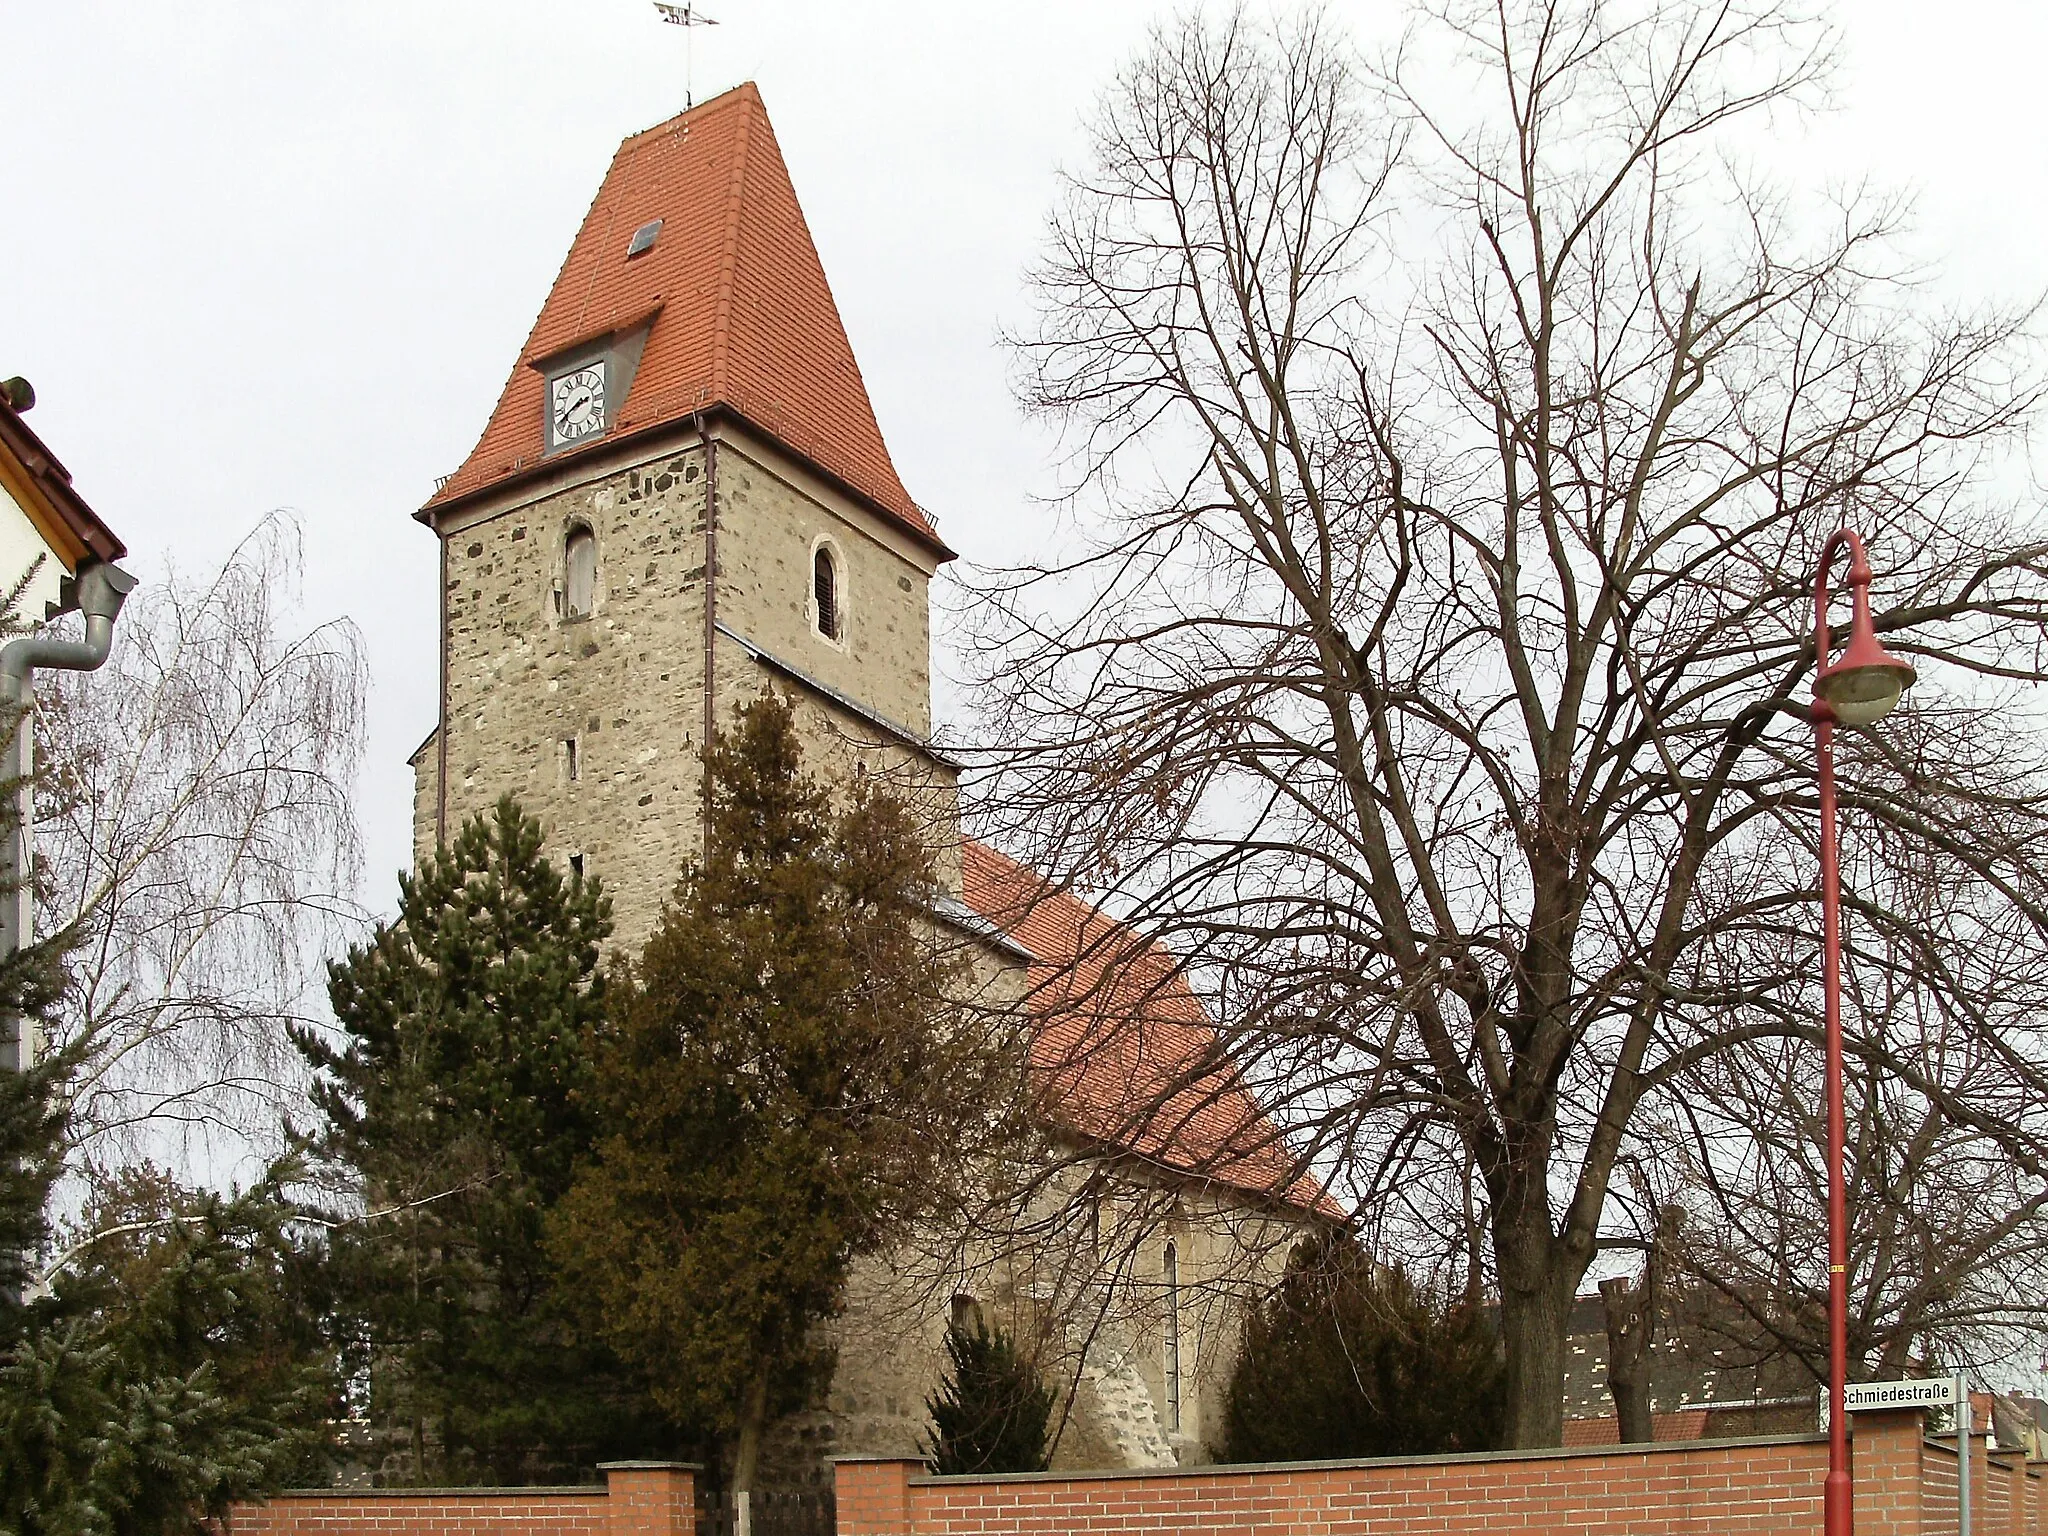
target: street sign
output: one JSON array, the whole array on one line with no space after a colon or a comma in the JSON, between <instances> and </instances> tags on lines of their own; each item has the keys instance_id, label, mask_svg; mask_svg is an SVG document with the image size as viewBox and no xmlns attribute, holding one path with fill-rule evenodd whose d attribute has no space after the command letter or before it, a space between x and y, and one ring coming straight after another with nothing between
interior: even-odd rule
<instances>
[{"instance_id":1,"label":"street sign","mask_svg":"<svg viewBox=\"0 0 2048 1536\"><path fill-rule=\"evenodd\" d=\"M1958 1400L1955 1378L1901 1380L1885 1382L1852 1383L1846 1386L1845 1405L1850 1412L1954 1405Z\"/></svg>"}]
</instances>

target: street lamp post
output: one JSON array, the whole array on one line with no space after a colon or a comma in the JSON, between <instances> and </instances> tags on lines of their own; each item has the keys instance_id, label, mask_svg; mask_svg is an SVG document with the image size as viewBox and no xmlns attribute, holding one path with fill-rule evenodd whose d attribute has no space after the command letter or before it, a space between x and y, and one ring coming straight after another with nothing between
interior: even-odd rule
<instances>
[{"instance_id":1,"label":"street lamp post","mask_svg":"<svg viewBox=\"0 0 2048 1536\"><path fill-rule=\"evenodd\" d=\"M1815 641L1817 666L1812 714L1816 739L1820 822L1820 875L1824 930L1825 1053L1828 1179L1829 1379L1829 1468L1824 1489L1824 1536L1853 1536L1853 1509L1845 1404L1847 1356L1847 1232L1845 1171L1845 1114L1842 1065L1840 903L1833 737L1835 725L1867 726L1888 714L1915 677L1914 668L1885 651L1875 634L1868 594L1872 574L1861 538L1852 530L1842 526L1823 545L1815 582ZM1832 643L1828 620L1830 570L1839 552L1849 552L1848 583L1852 599L1851 635L1839 658L1831 659Z\"/></svg>"}]
</instances>

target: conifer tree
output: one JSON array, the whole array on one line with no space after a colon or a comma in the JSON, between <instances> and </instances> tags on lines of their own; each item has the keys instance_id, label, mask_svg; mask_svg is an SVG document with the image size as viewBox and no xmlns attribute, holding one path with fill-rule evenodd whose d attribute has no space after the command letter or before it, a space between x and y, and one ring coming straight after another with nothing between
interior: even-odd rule
<instances>
[{"instance_id":1,"label":"conifer tree","mask_svg":"<svg viewBox=\"0 0 2048 1536\"><path fill-rule=\"evenodd\" d=\"M925 1400L933 1424L926 1444L935 1471L941 1475L1019 1473L1046 1470L1048 1429L1054 1398L1053 1390L1043 1383L1032 1363L1020 1354L1010 1333L976 1316L972 1331L955 1322L944 1337L949 1367L939 1392Z\"/></svg>"},{"instance_id":2,"label":"conifer tree","mask_svg":"<svg viewBox=\"0 0 2048 1536\"><path fill-rule=\"evenodd\" d=\"M991 1120L988 1104L1004 1079L970 1021L948 1007L959 973L927 922L933 872L913 816L870 778L855 781L840 804L804 774L789 705L767 694L738 712L735 726L709 753L709 833L703 861L688 867L636 969L614 992L614 1025L598 1067L604 1136L556 1220L555 1247L620 1351L643 1366L663 1407L733 1446L733 1487L753 1491L763 1431L773 1416L799 1406L829 1378L833 1357L816 1343L815 1326L838 1309L851 1260L884 1246L935 1199Z\"/></svg>"},{"instance_id":3,"label":"conifer tree","mask_svg":"<svg viewBox=\"0 0 2048 1536\"><path fill-rule=\"evenodd\" d=\"M26 1324L20 1309L35 1267L33 1260L50 1237L49 1195L62 1171L69 1089L84 1059L83 1044L48 1052L19 1071L0 1070L0 1340L13 1340ZM62 985L61 945L44 945L0 958L0 1028L24 1028L45 1017Z\"/></svg>"},{"instance_id":4,"label":"conifer tree","mask_svg":"<svg viewBox=\"0 0 2048 1536\"><path fill-rule=\"evenodd\" d=\"M338 1232L330 1273L336 1315L369 1380L372 1422L410 1441L413 1476L438 1481L559 1479L606 1457L668 1447L636 1387L600 1343L579 1336L560 1309L542 1240L546 1213L568 1188L574 1164L592 1145L590 1041L606 1006L599 947L610 932L609 903L596 880L565 879L543 855L541 826L508 797L462 826L452 844L400 883L399 917L330 968L330 998L345 1041L339 1048L308 1030L295 1039L322 1076L315 1093L322 1151L354 1176L369 1214Z\"/></svg>"},{"instance_id":5,"label":"conifer tree","mask_svg":"<svg viewBox=\"0 0 2048 1536\"><path fill-rule=\"evenodd\" d=\"M28 1536L195 1536L215 1529L231 1503L323 1477L337 1383L301 1283L307 1253L292 1233L294 1213L273 1178L234 1198L189 1190L146 1165L123 1176L89 1208L48 1287L14 1317L18 1329L0 1355L0 1529Z\"/></svg>"},{"instance_id":6,"label":"conifer tree","mask_svg":"<svg viewBox=\"0 0 2048 1536\"><path fill-rule=\"evenodd\" d=\"M1334 1235L1308 1238L1297 1244L1279 1288L1248 1320L1239 1359L1227 1391L1222 1460L1245 1462L1455 1453L1493 1449L1498 1443L1505 1405L1503 1369L1496 1330L1469 1304L1443 1302L1419 1290L1399 1268L1379 1265L1355 1239Z\"/></svg>"}]
</instances>

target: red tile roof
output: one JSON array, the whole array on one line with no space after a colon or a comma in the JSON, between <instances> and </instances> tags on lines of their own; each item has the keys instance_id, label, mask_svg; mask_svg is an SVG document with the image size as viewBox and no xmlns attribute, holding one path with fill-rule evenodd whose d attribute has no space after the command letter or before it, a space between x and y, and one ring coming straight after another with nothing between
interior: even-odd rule
<instances>
[{"instance_id":1,"label":"red tile roof","mask_svg":"<svg viewBox=\"0 0 2048 1536\"><path fill-rule=\"evenodd\" d=\"M946 554L930 521L910 498L895 470L758 90L750 82L624 141L615 156L479 443L423 509L423 515L541 467L543 376L531 365L584 342L654 319L628 396L592 447L684 421L697 412L729 409ZM637 228L658 218L663 224L653 247L629 261L627 243ZM581 444L548 461L590 450Z\"/></svg>"},{"instance_id":2,"label":"red tile roof","mask_svg":"<svg viewBox=\"0 0 2048 1536\"><path fill-rule=\"evenodd\" d=\"M71 573L88 558L111 562L126 556L127 548L74 489L71 476L9 401L0 397L0 487L8 491L36 525L39 532Z\"/></svg>"},{"instance_id":3,"label":"red tile roof","mask_svg":"<svg viewBox=\"0 0 2048 1536\"><path fill-rule=\"evenodd\" d=\"M971 840L963 843L964 902L1032 954L1027 1005L1034 1018L1030 1058L1061 1120L1084 1139L1130 1152L1182 1174L1269 1198L1340 1221L1344 1213L1313 1176L1301 1170L1285 1139L1224 1055L1213 1025L1168 952L1069 893L1051 888L1037 875L992 849Z\"/></svg>"}]
</instances>

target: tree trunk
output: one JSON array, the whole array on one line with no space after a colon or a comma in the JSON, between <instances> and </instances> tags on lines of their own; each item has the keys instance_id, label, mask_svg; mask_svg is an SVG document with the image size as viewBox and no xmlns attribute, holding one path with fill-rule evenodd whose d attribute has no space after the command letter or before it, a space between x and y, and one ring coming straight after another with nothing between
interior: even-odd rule
<instances>
[{"instance_id":1,"label":"tree trunk","mask_svg":"<svg viewBox=\"0 0 2048 1536\"><path fill-rule=\"evenodd\" d=\"M1555 1230L1549 1195L1551 1121L1524 1108L1488 1180L1491 1199L1490 1230L1501 1297L1501 1329L1505 1360L1503 1443L1505 1449L1548 1449L1562 1444L1564 1371L1570 1316L1576 1290L1592 1257L1592 1244Z\"/></svg>"},{"instance_id":2,"label":"tree trunk","mask_svg":"<svg viewBox=\"0 0 2048 1536\"><path fill-rule=\"evenodd\" d=\"M1537 1449L1561 1445L1564 1368L1567 1332L1575 1279L1565 1277L1566 1266L1553 1264L1535 1285L1515 1286L1503 1281L1501 1317L1506 1369L1503 1449Z\"/></svg>"},{"instance_id":3,"label":"tree trunk","mask_svg":"<svg viewBox=\"0 0 2048 1536\"><path fill-rule=\"evenodd\" d=\"M1654 1439L1650 1391L1649 1346L1653 1337L1655 1284L1652 1272L1657 1261L1653 1252L1641 1284L1633 1288L1625 1276L1602 1280L1599 1289L1604 1302L1608 1353L1608 1388L1616 1409L1621 1443L1648 1442Z\"/></svg>"},{"instance_id":4,"label":"tree trunk","mask_svg":"<svg viewBox=\"0 0 2048 1536\"><path fill-rule=\"evenodd\" d=\"M767 1381L765 1375L759 1375L748 1385L742 1407L733 1483L738 1509L738 1536L751 1536L751 1504L758 1477L759 1458L767 1420Z\"/></svg>"}]
</instances>

